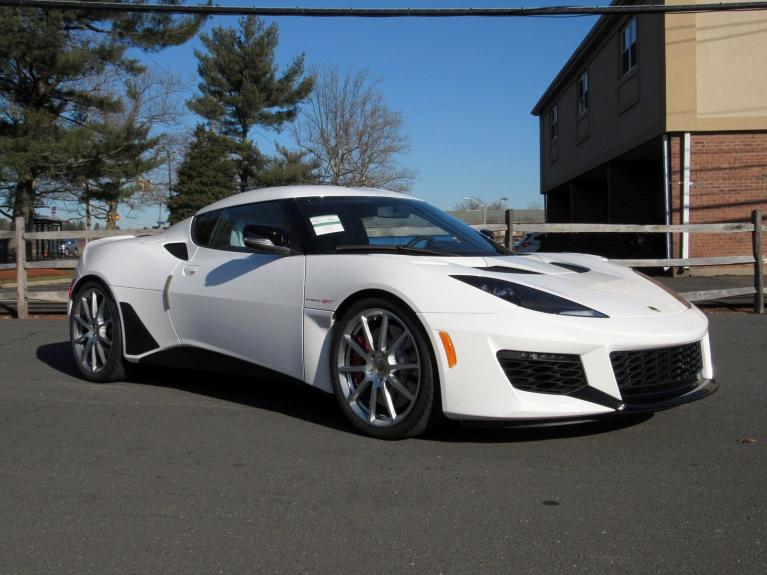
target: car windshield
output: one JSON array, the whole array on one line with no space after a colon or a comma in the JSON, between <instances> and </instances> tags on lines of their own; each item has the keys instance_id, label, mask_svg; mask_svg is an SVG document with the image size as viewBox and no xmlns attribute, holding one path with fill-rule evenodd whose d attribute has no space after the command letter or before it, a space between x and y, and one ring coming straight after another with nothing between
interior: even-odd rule
<instances>
[{"instance_id":1,"label":"car windshield","mask_svg":"<svg viewBox=\"0 0 767 575\"><path fill-rule=\"evenodd\" d=\"M350 252L383 252L430 255L487 256L506 254L506 250L469 226L422 201L406 198L355 196L298 198L297 203L302 214L313 232L319 252L324 254Z\"/></svg>"}]
</instances>

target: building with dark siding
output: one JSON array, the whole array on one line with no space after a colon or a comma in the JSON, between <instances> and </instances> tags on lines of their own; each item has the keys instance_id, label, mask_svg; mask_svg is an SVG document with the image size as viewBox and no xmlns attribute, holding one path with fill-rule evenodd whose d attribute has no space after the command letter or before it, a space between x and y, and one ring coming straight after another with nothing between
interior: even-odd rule
<instances>
[{"instance_id":1,"label":"building with dark siding","mask_svg":"<svg viewBox=\"0 0 767 575\"><path fill-rule=\"evenodd\" d=\"M541 186L548 221L647 224L727 222L748 221L753 208L767 212L767 10L689 14L610 15L601 17L538 101L532 113L540 118L540 152ZM751 254L750 239L747 234L660 235L639 239L642 250L621 254L660 257L701 257ZM616 0L613 4L649 3Z\"/></svg>"}]
</instances>

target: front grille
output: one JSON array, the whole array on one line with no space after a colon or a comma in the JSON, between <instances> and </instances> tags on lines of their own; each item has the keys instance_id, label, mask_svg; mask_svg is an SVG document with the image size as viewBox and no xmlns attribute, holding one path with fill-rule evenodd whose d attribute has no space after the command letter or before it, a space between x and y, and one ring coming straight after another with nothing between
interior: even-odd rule
<instances>
[{"instance_id":1,"label":"front grille","mask_svg":"<svg viewBox=\"0 0 767 575\"><path fill-rule=\"evenodd\" d=\"M667 348L636 351L611 352L610 357L615 376L623 399L630 403L645 403L659 401L683 394L696 386L703 368L700 341L691 344Z\"/></svg>"},{"instance_id":2,"label":"front grille","mask_svg":"<svg viewBox=\"0 0 767 575\"><path fill-rule=\"evenodd\" d=\"M537 353L502 350L497 353L498 360L509 381L514 388L524 391L561 395L571 394L587 385L585 373L579 355Z\"/></svg>"}]
</instances>

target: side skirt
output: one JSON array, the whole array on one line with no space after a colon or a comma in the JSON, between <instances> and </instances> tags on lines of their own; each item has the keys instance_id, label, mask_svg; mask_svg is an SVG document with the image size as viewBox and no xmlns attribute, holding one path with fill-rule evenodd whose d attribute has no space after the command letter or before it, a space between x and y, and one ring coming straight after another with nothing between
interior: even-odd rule
<instances>
[{"instance_id":1,"label":"side skirt","mask_svg":"<svg viewBox=\"0 0 767 575\"><path fill-rule=\"evenodd\" d=\"M287 375L244 360L209 350L192 346L183 345L161 350L143 357L138 361L139 365L157 366L226 374L231 375L290 381L305 384L305 382Z\"/></svg>"}]
</instances>

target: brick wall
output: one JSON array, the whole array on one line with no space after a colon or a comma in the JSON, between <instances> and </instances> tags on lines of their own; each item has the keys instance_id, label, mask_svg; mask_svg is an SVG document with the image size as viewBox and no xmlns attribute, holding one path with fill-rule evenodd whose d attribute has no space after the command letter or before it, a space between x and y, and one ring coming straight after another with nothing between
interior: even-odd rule
<instances>
[{"instance_id":1,"label":"brick wall","mask_svg":"<svg viewBox=\"0 0 767 575\"><path fill-rule=\"evenodd\" d=\"M692 133L691 138L691 154L690 223L749 222L752 209L761 209L767 219L767 132L745 133ZM706 257L736 255L751 255L751 238L749 234L690 234L690 257ZM681 223L681 211L682 175L680 170L683 136L674 134L671 139L672 197L672 223ZM681 252L679 237L675 235L673 254L678 257Z\"/></svg>"}]
</instances>

